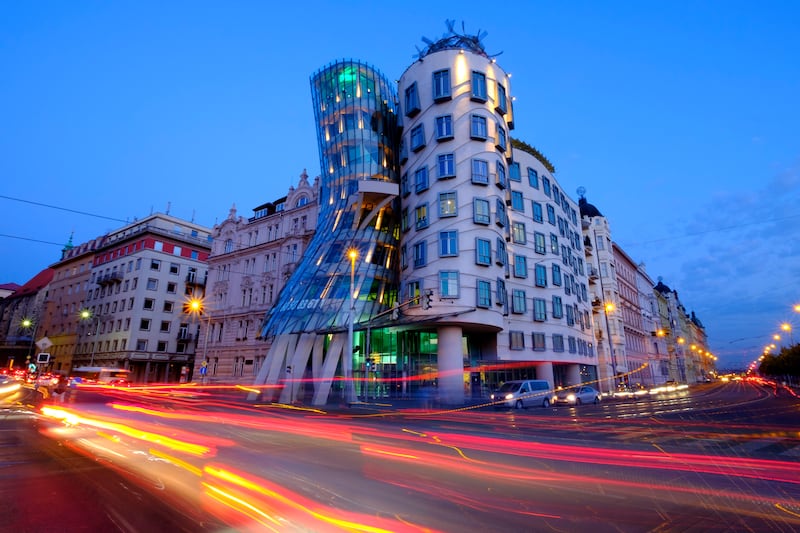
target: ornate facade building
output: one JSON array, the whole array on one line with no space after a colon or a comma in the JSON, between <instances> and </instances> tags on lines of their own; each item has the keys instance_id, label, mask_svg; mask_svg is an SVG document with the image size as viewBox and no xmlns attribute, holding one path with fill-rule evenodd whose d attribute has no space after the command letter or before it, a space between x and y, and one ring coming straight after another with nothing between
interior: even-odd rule
<instances>
[{"instance_id":1,"label":"ornate facade building","mask_svg":"<svg viewBox=\"0 0 800 533\"><path fill-rule=\"evenodd\" d=\"M202 312L197 316L192 331L198 343L194 375L196 381L205 371L208 380L251 384L255 379L263 363L269 344L262 339L261 328L265 313L273 307L279 295L307 252L308 243L317 229L320 187L319 178L310 183L304 170L296 187L290 187L287 195L254 208L252 216L245 218L237 215L236 207L232 207L227 218L213 228L213 245L208 261L209 276Z\"/></svg>"}]
</instances>

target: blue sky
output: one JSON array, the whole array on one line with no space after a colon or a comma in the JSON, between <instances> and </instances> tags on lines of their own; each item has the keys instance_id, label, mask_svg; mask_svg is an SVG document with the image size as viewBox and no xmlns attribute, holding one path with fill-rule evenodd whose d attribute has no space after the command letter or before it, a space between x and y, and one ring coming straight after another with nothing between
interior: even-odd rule
<instances>
[{"instance_id":1,"label":"blue sky","mask_svg":"<svg viewBox=\"0 0 800 533\"><path fill-rule=\"evenodd\" d=\"M794 323L800 341L800 317L791 308L800 301L800 116L799 5L795 2L512 2L487 10L488 3L468 0L446 5L412 0L399 3L309 1L283 4L278 14L268 2L87 2L6 2L0 5L0 269L0 283L23 283L56 260L71 231L77 244L158 210L210 226L223 219L233 203L245 217L258 204L283 196L305 168L312 177L320 170L309 87L309 75L333 60L351 58L367 61L395 80L410 65L423 37L440 38L448 18L471 34L486 30L485 47L512 76L510 92L515 98L516 128L511 135L539 148L556 165L558 182L575 199L578 186L610 221L615 240L657 280L660 276L702 320L721 366L742 365L757 357L784 320Z\"/></svg>"}]
</instances>

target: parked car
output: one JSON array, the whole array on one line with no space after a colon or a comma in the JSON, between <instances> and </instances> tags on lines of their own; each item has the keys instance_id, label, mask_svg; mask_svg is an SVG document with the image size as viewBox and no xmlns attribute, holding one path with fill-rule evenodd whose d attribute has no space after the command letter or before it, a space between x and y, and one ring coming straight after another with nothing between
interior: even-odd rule
<instances>
[{"instance_id":1,"label":"parked car","mask_svg":"<svg viewBox=\"0 0 800 533\"><path fill-rule=\"evenodd\" d=\"M592 387L587 385L581 385L559 390L552 396L552 403L557 404L580 405L580 404L591 403L598 404L601 400L601 393Z\"/></svg>"},{"instance_id":2,"label":"parked car","mask_svg":"<svg viewBox=\"0 0 800 533\"><path fill-rule=\"evenodd\" d=\"M500 388L490 395L490 399L494 402L494 408L509 407L519 409L526 408L530 406L539 406L548 407L551 402L550 392L552 388L547 380L515 380L502 383Z\"/></svg>"}]
</instances>

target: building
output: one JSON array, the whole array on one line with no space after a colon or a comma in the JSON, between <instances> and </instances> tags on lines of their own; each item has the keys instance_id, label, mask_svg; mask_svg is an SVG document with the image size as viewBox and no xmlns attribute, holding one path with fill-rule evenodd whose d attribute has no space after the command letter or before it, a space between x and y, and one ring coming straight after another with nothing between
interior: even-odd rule
<instances>
[{"instance_id":1,"label":"building","mask_svg":"<svg viewBox=\"0 0 800 533\"><path fill-rule=\"evenodd\" d=\"M509 77L485 51L479 37L451 33L428 46L399 79L399 106L392 85L373 68L358 62L335 62L311 77L323 173L319 228L299 266L267 317L263 335L273 343L256 384L291 384L282 389L280 401L294 401L300 388L292 386L300 373L313 384L312 402L319 405L331 399L415 394L427 381L434 381L442 402L455 405L509 378L539 378L558 386L597 381L597 362L593 342L587 272L577 206L554 179L552 167L535 149L510 137L514 122Z\"/></svg>"},{"instance_id":2,"label":"building","mask_svg":"<svg viewBox=\"0 0 800 533\"><path fill-rule=\"evenodd\" d=\"M193 297L202 297L206 287L207 261L212 239L209 228L159 212L121 227L103 237L95 247L91 272L81 311L83 319L78 328L72 366L96 365L130 369L133 380L138 383L165 382L189 379L194 362L197 335L192 335L192 328L198 328L196 318L185 312L185 303Z\"/></svg>"},{"instance_id":3,"label":"building","mask_svg":"<svg viewBox=\"0 0 800 533\"><path fill-rule=\"evenodd\" d=\"M54 273L50 267L41 271L11 294L0 301L0 365L6 368L23 368L32 362L36 364L38 349L35 343L50 333L43 324L43 320L48 314L48 310L51 303L49 296L49 285Z\"/></svg>"},{"instance_id":4,"label":"building","mask_svg":"<svg viewBox=\"0 0 800 533\"><path fill-rule=\"evenodd\" d=\"M586 256L590 266L590 289L593 313L593 327L598 346L599 362L599 383L601 392L612 392L620 385L624 385L629 367L627 359L625 332L619 281L617 275L613 241L609 222L595 206L586 201L582 187L580 192L579 207L581 215L583 240L586 244ZM633 297L628 286L628 302Z\"/></svg>"},{"instance_id":5,"label":"building","mask_svg":"<svg viewBox=\"0 0 800 533\"><path fill-rule=\"evenodd\" d=\"M201 376L204 361L207 381L221 380L251 384L256 377L269 347L262 339L261 328L265 313L272 307L285 284L297 267L316 228L319 206L319 176L310 184L305 169L300 176L297 187L290 187L287 195L274 201L257 206L249 218L238 217L235 207L231 208L228 217L212 229L213 245L208 260L209 280L200 320L198 356L195 360L194 379Z\"/></svg>"},{"instance_id":6,"label":"building","mask_svg":"<svg viewBox=\"0 0 800 533\"><path fill-rule=\"evenodd\" d=\"M49 285L50 305L42 319L42 325L48 333L48 341L53 344L46 350L50 355L48 362L42 369L68 374L72 367L72 358L78 344L78 332L82 319L81 314L89 286L95 251L104 239L100 237L77 246L72 246L72 237L62 251L61 260L49 266L53 271L53 276Z\"/></svg>"}]
</instances>

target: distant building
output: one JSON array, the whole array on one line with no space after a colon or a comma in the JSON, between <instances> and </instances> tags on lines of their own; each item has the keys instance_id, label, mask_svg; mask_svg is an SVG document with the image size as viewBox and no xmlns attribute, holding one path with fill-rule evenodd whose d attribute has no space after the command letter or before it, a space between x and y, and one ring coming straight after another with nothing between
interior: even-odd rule
<instances>
[{"instance_id":1,"label":"distant building","mask_svg":"<svg viewBox=\"0 0 800 533\"><path fill-rule=\"evenodd\" d=\"M126 368L131 370L133 380L139 383L172 382L190 378L194 361L196 336L191 334L192 326L197 327L197 319L186 312L184 305L193 297L203 297L206 284L207 262L212 240L210 228L164 214L156 213L115 230L104 237L95 247L91 273L82 307L86 313L77 330L76 348L72 363L73 367L89 365Z\"/></svg>"},{"instance_id":2,"label":"distant building","mask_svg":"<svg viewBox=\"0 0 800 533\"><path fill-rule=\"evenodd\" d=\"M74 246L71 237L69 243L62 251L61 260L51 265L54 274L49 286L49 298L50 304L42 320L44 328L48 333L48 338L52 345L47 351L50 355L50 361L42 369L68 374L72 367L72 357L78 346L78 334L82 320L81 313L89 286L95 251L103 243L103 238L99 237L91 241Z\"/></svg>"},{"instance_id":3,"label":"distant building","mask_svg":"<svg viewBox=\"0 0 800 533\"><path fill-rule=\"evenodd\" d=\"M51 268L46 268L20 287L10 295L0 301L0 366L22 368L32 361L35 362L37 351L36 341L48 335L49 331L43 325L43 319L48 313L48 309L51 304L49 297L49 284L53 277L54 272Z\"/></svg>"},{"instance_id":4,"label":"distant building","mask_svg":"<svg viewBox=\"0 0 800 533\"><path fill-rule=\"evenodd\" d=\"M195 380L199 379L201 366L205 360L208 381L252 383L261 367L270 344L262 338L261 329L265 314L274 304L289 278L297 268L316 229L320 193L319 178L310 183L305 169L301 174L297 187L291 187L286 196L258 206L249 218L238 217L235 207L230 209L228 217L212 229L214 242L208 261L209 278L203 313L200 317L199 345L194 374Z\"/></svg>"}]
</instances>

